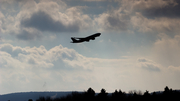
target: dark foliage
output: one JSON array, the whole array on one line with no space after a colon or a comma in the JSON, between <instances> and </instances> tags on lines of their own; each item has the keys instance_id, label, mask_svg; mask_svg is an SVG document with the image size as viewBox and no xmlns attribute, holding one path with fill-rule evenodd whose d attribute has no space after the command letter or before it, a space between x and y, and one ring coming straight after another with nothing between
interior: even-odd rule
<instances>
[{"instance_id":1,"label":"dark foliage","mask_svg":"<svg viewBox=\"0 0 180 101\"><path fill-rule=\"evenodd\" d=\"M30 101L34 101L31 99L27 100Z\"/></svg>"},{"instance_id":2,"label":"dark foliage","mask_svg":"<svg viewBox=\"0 0 180 101\"><path fill-rule=\"evenodd\" d=\"M144 94L140 93L137 93L136 91L128 93L122 92L120 89L119 91L115 90L115 92L111 94L108 94L105 89L101 89L101 92L98 94L96 94L94 90L91 88L84 92L71 92L73 93L64 97L52 99L49 97L46 98L42 97L41 97L35 101L102 101L133 101L137 100L138 101L152 101L156 100L157 101L165 99L168 100L180 100L180 91L178 91L170 89L167 86L163 89L165 90L161 93L160 93L152 92L154 93L149 93L149 91L144 92Z\"/></svg>"}]
</instances>

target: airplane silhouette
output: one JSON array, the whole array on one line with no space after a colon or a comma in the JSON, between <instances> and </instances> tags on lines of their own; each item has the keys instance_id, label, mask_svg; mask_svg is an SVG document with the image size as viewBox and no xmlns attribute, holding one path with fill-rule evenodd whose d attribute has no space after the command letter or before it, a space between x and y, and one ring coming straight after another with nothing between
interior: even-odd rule
<instances>
[{"instance_id":1,"label":"airplane silhouette","mask_svg":"<svg viewBox=\"0 0 180 101\"><path fill-rule=\"evenodd\" d=\"M72 41L71 43L77 43L86 42L84 41L89 42L89 40L95 40L95 37L99 37L101 34L102 33L98 33L91 35L87 37L83 38L71 37Z\"/></svg>"}]
</instances>

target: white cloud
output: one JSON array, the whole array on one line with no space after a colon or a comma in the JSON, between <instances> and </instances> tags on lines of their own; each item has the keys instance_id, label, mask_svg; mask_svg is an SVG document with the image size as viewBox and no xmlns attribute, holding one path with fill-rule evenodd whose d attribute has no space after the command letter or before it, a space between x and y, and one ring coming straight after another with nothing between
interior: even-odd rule
<instances>
[{"instance_id":1,"label":"white cloud","mask_svg":"<svg viewBox=\"0 0 180 101\"><path fill-rule=\"evenodd\" d=\"M0 30L3 31L1 32L15 35L18 39L27 40L33 40L42 38L43 36L42 32L46 32L45 31L54 33L65 32L77 32L81 30L85 30L91 28L92 24L91 23L92 21L90 17L82 12L80 7L68 7L64 2L60 1L48 1L50 0L42 1L38 2L38 3L33 0L30 1L20 2L17 3L20 5L20 9L14 9L18 12L6 15L6 19L4 16L3 18L3 13L0 13L0 19L2 18L5 20L1 20L4 22L0 22L0 26L3 26L0 28L5 28Z\"/></svg>"},{"instance_id":2,"label":"white cloud","mask_svg":"<svg viewBox=\"0 0 180 101\"><path fill-rule=\"evenodd\" d=\"M128 91L136 88L137 89L146 90L144 89L153 90L156 88L161 88L170 81L172 77L177 77L177 73L174 72L172 66L171 69L167 69L161 66L161 65L146 58L138 58L138 62L136 57L128 57L124 59L111 59L93 58L84 56L78 53L73 49L69 49L60 45L52 48L48 51L44 46L34 47L24 47L14 46L10 44L1 44L0 47L1 51L0 52L1 57L0 58L1 71L0 72L0 88L2 88L0 93L14 92L21 91L42 91L46 88L43 87L45 81L47 83L46 90L83 90L91 87L97 91L99 91L102 87L109 91L114 91L114 89L122 89ZM147 87L148 83L147 78L158 85L151 86ZM174 86L173 82L177 83L178 81L172 80L172 83L168 83L177 88L177 85ZM173 75L168 75L170 79L163 78L164 74L166 77L169 73ZM153 71L161 71L159 72L151 72ZM165 83L160 83L163 81Z\"/></svg>"},{"instance_id":3,"label":"white cloud","mask_svg":"<svg viewBox=\"0 0 180 101\"><path fill-rule=\"evenodd\" d=\"M83 69L93 70L95 66L96 67L102 67L106 68L113 67L117 67L120 63L123 64L124 64L125 61L129 61L126 59L110 59L92 58L86 57L76 52L75 50L66 48L61 45L57 46L54 47L47 51L45 47L41 45L40 47L35 47L29 48L31 47L25 47L23 48L18 46L14 46L10 44L1 44L0 46L0 50L4 53L6 57L3 57L2 56L2 60L6 60L2 63L7 63L8 60L5 58L7 57L11 58L14 60L19 61L19 63L25 63L29 67L33 67L33 66L37 68L40 67L51 67L55 66L53 64L54 61L62 61L73 68L76 67ZM9 61L8 63L10 63Z\"/></svg>"},{"instance_id":4,"label":"white cloud","mask_svg":"<svg viewBox=\"0 0 180 101\"><path fill-rule=\"evenodd\" d=\"M23 68L32 68L32 67L36 68L43 67L47 68L49 67L53 67L53 64L46 61L48 60L42 60L44 53L43 55L44 50L43 52L43 46L42 46L38 48L31 48L25 47L27 48L15 47L11 46L13 45L7 44L2 44L0 48L2 52L2 55L1 59L3 60L2 64L5 64L1 66L4 67L8 67L8 65L11 67L19 68L17 67L19 66Z\"/></svg>"},{"instance_id":5,"label":"white cloud","mask_svg":"<svg viewBox=\"0 0 180 101\"><path fill-rule=\"evenodd\" d=\"M97 90L101 89L101 85L112 77L113 78L112 82L116 83L115 75L117 76L121 72L127 72L127 68L130 71L128 59L111 59L91 58L83 56L72 49L69 49L60 45L52 48L50 50L46 50L44 46L36 47L25 47L23 48L18 46L14 46L10 44L0 44L1 53L0 51L1 56L0 59L1 71L0 75L3 75L1 79L0 87L7 88L11 85L5 85L5 83L17 82L12 85L11 89L3 89L0 93L10 91L12 92L20 90L20 91L36 89L34 90L43 90L39 88L36 88L41 85L35 83L42 83L41 87L46 80L51 87L49 88L53 89L60 87L56 85L62 85L65 90L85 89L89 87L89 86L93 87ZM106 87L111 88L110 85L116 85L114 84L106 85ZM25 89L27 85L32 89ZM28 85L33 85L37 87L32 87ZM78 86L71 86L73 85L80 85ZM125 68L125 70L119 70ZM54 84L51 82L57 82ZM20 84L22 86L16 86Z\"/></svg>"}]
</instances>

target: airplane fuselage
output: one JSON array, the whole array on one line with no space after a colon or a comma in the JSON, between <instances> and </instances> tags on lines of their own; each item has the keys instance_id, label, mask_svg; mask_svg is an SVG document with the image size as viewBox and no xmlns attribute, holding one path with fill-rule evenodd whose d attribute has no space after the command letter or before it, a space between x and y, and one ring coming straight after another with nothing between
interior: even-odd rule
<instances>
[{"instance_id":1,"label":"airplane fuselage","mask_svg":"<svg viewBox=\"0 0 180 101\"><path fill-rule=\"evenodd\" d=\"M89 40L95 40L95 37L99 37L101 34L102 33L98 33L94 34L84 38L81 38L71 37L72 41L71 43L77 43L86 42L84 41L89 42Z\"/></svg>"}]
</instances>

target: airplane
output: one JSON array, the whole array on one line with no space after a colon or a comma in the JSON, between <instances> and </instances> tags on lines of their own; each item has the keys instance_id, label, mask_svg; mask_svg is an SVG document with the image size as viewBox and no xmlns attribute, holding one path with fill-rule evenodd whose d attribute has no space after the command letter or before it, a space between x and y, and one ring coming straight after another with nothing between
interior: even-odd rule
<instances>
[{"instance_id":1,"label":"airplane","mask_svg":"<svg viewBox=\"0 0 180 101\"><path fill-rule=\"evenodd\" d=\"M71 43L77 43L86 42L84 41L89 42L89 40L95 40L95 37L99 37L101 34L102 33L98 33L91 35L87 37L83 38L71 37L72 41Z\"/></svg>"}]
</instances>

